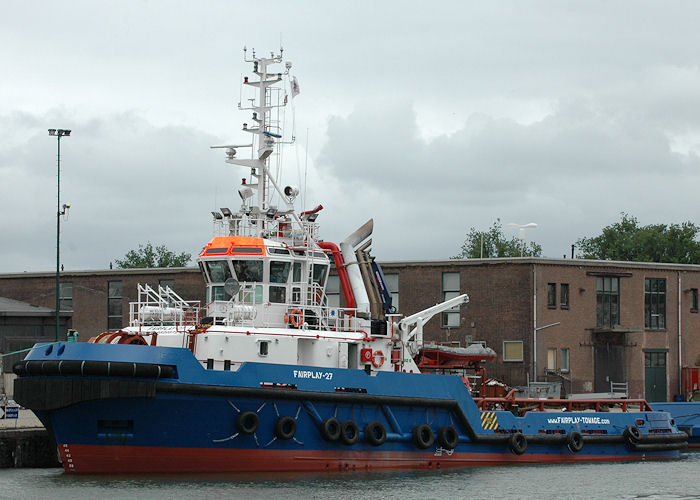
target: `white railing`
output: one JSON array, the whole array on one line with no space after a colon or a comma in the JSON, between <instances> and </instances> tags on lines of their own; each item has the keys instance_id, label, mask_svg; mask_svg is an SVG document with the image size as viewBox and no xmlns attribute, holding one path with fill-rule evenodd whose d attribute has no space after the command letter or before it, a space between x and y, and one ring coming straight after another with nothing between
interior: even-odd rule
<instances>
[{"instance_id":1,"label":"white railing","mask_svg":"<svg viewBox=\"0 0 700 500\"><path fill-rule=\"evenodd\" d=\"M320 225L315 222L301 221L301 228L295 220L280 220L262 213L244 216L236 214L225 216L221 219L215 219L213 223L213 231L215 236L244 236L261 237L288 242L291 246L299 248L306 247L311 247L315 245L309 245L307 234L314 240L318 239Z\"/></svg>"},{"instance_id":2,"label":"white railing","mask_svg":"<svg viewBox=\"0 0 700 500\"><path fill-rule=\"evenodd\" d=\"M175 326L179 328L198 324L200 319L200 301L185 301L170 288L159 286L157 291L147 284L138 284L138 301L130 303L129 325L133 327L154 326Z\"/></svg>"}]
</instances>

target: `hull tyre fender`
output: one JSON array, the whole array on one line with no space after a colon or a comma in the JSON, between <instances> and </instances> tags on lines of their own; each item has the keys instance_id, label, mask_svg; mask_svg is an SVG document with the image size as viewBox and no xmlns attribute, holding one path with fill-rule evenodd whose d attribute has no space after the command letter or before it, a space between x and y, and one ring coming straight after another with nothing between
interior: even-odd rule
<instances>
[{"instance_id":1,"label":"hull tyre fender","mask_svg":"<svg viewBox=\"0 0 700 500\"><path fill-rule=\"evenodd\" d=\"M437 434L437 438L438 442L442 448L449 450L456 448L458 443L459 439L458 433L454 427L450 425L439 427Z\"/></svg>"},{"instance_id":2,"label":"hull tyre fender","mask_svg":"<svg viewBox=\"0 0 700 500\"><path fill-rule=\"evenodd\" d=\"M387 437L387 433L385 427L378 421L374 421L367 423L364 429L365 440L374 446L380 446L385 442Z\"/></svg>"},{"instance_id":3,"label":"hull tyre fender","mask_svg":"<svg viewBox=\"0 0 700 500\"><path fill-rule=\"evenodd\" d=\"M526 451L527 447L527 441L525 436L521 432L517 432L512 434L508 441L509 448L513 454L518 455L522 455Z\"/></svg>"},{"instance_id":4,"label":"hull tyre fender","mask_svg":"<svg viewBox=\"0 0 700 500\"><path fill-rule=\"evenodd\" d=\"M277 419L274 430L276 437L282 440L288 440L294 437L297 429L297 424L295 419L289 416L282 416Z\"/></svg>"},{"instance_id":5,"label":"hull tyre fender","mask_svg":"<svg viewBox=\"0 0 700 500\"><path fill-rule=\"evenodd\" d=\"M571 453L576 453L580 452L583 448L584 444L582 435L579 432L573 431L567 435L567 447Z\"/></svg>"},{"instance_id":6,"label":"hull tyre fender","mask_svg":"<svg viewBox=\"0 0 700 500\"><path fill-rule=\"evenodd\" d=\"M336 441L340 438L341 434L341 426L338 420L333 417L331 417L324 420L321 424L320 432L324 440L329 441Z\"/></svg>"},{"instance_id":7,"label":"hull tyre fender","mask_svg":"<svg viewBox=\"0 0 700 500\"><path fill-rule=\"evenodd\" d=\"M415 427L412 432L414 444L421 449L426 449L434 444L434 435L432 429L426 424L422 424Z\"/></svg>"},{"instance_id":8,"label":"hull tyre fender","mask_svg":"<svg viewBox=\"0 0 700 500\"><path fill-rule=\"evenodd\" d=\"M238 414L236 421L236 426L241 433L246 434L253 434L257 429L259 425L259 418L256 412L249 411L245 411Z\"/></svg>"},{"instance_id":9,"label":"hull tyre fender","mask_svg":"<svg viewBox=\"0 0 700 500\"><path fill-rule=\"evenodd\" d=\"M623 433L623 435L628 445L633 446L637 445L639 443L641 436L639 429L636 426L632 425L626 427Z\"/></svg>"},{"instance_id":10,"label":"hull tyre fender","mask_svg":"<svg viewBox=\"0 0 700 500\"><path fill-rule=\"evenodd\" d=\"M346 420L348 421L343 421L340 425L340 439L344 444L348 445L352 445L356 443L359 439L359 428L355 422L350 420Z\"/></svg>"}]
</instances>

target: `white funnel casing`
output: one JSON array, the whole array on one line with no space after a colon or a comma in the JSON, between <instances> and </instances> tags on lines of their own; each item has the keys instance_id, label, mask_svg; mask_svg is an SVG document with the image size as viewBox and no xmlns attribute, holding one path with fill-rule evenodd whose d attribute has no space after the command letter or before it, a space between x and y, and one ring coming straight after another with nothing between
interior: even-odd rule
<instances>
[{"instance_id":1,"label":"white funnel casing","mask_svg":"<svg viewBox=\"0 0 700 500\"><path fill-rule=\"evenodd\" d=\"M373 228L373 219L370 219L364 224L340 243L340 247L353 293L355 297L357 311L361 313L370 313L370 303L367 291L364 284L355 253L355 248L364 240L372 234Z\"/></svg>"}]
</instances>

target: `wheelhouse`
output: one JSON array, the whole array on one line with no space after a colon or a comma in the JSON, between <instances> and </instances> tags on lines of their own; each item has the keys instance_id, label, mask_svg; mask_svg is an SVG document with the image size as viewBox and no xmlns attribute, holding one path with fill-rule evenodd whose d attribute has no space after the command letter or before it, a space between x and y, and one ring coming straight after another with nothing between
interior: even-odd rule
<instances>
[{"instance_id":1,"label":"wheelhouse","mask_svg":"<svg viewBox=\"0 0 700 500\"><path fill-rule=\"evenodd\" d=\"M320 250L289 248L282 243L262 238L240 236L214 237L199 254L198 263L206 284L206 302L210 305L233 302L256 307L256 317L262 313L269 318L274 315L282 319L291 307L314 308L323 306L326 302L325 292L330 266L329 258ZM212 317L221 319L214 306L210 311Z\"/></svg>"}]
</instances>

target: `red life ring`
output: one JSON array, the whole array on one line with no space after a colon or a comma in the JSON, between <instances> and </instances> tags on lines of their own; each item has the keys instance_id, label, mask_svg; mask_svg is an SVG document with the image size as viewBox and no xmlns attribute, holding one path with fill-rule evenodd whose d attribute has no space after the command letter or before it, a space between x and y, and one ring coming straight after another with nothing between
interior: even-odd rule
<instances>
[{"instance_id":1,"label":"red life ring","mask_svg":"<svg viewBox=\"0 0 700 500\"><path fill-rule=\"evenodd\" d=\"M289 318L291 323L295 328L299 328L303 323L304 315L303 317L303 312L299 309L294 309L289 313Z\"/></svg>"},{"instance_id":2,"label":"red life ring","mask_svg":"<svg viewBox=\"0 0 700 500\"><path fill-rule=\"evenodd\" d=\"M375 368L379 368L380 367L384 364L385 358L385 357L382 351L377 350L373 352L372 359L372 363Z\"/></svg>"}]
</instances>

